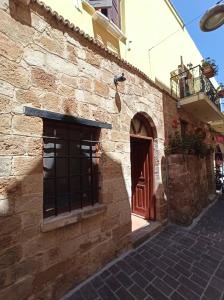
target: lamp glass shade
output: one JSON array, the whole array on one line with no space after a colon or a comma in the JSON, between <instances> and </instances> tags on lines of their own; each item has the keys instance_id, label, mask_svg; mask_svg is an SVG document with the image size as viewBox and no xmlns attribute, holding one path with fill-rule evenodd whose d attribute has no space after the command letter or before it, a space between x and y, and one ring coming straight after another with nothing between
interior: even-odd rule
<instances>
[{"instance_id":1,"label":"lamp glass shade","mask_svg":"<svg viewBox=\"0 0 224 300\"><path fill-rule=\"evenodd\" d=\"M218 28L222 25L224 24L224 4L220 4L213 7L206 12L202 18L200 22L200 27L202 31L210 31L214 30Z\"/></svg>"}]
</instances>

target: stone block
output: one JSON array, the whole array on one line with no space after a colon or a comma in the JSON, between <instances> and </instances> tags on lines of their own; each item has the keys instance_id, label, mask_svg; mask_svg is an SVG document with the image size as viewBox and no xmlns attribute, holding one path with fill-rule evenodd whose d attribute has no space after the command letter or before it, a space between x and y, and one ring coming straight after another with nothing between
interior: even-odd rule
<instances>
[{"instance_id":1,"label":"stone block","mask_svg":"<svg viewBox=\"0 0 224 300\"><path fill-rule=\"evenodd\" d=\"M0 80L0 94L8 97L12 98L14 94L15 87L7 82L6 82L2 80ZM0 101L1 104L2 100L3 99L5 98L1 96Z\"/></svg>"},{"instance_id":2,"label":"stone block","mask_svg":"<svg viewBox=\"0 0 224 300\"><path fill-rule=\"evenodd\" d=\"M62 99L61 95L56 94L58 93L52 92L45 92L47 93L43 93L40 98L41 108L45 110L49 110L49 111L62 113Z\"/></svg>"},{"instance_id":3,"label":"stone block","mask_svg":"<svg viewBox=\"0 0 224 300\"><path fill-rule=\"evenodd\" d=\"M10 248L5 251L5 253L2 253L0 257L0 269L8 268L12 265L18 262L19 262L22 257L22 250L21 246L17 246Z\"/></svg>"},{"instance_id":4,"label":"stone block","mask_svg":"<svg viewBox=\"0 0 224 300\"><path fill-rule=\"evenodd\" d=\"M15 61L21 58L23 51L23 50L22 46L8 38L8 37L0 32L0 38L1 42L0 47L0 55L11 60Z\"/></svg>"},{"instance_id":5,"label":"stone block","mask_svg":"<svg viewBox=\"0 0 224 300\"><path fill-rule=\"evenodd\" d=\"M59 56L63 56L64 50L64 44L62 40L61 43L57 40L53 38L48 36L49 35L41 35L41 36L35 39L35 43L41 46L41 48L43 48L47 50L49 52L55 54Z\"/></svg>"},{"instance_id":6,"label":"stone block","mask_svg":"<svg viewBox=\"0 0 224 300\"><path fill-rule=\"evenodd\" d=\"M28 275L32 275L36 273L41 270L43 264L42 257L40 256L36 256L32 257L23 259L18 263L15 264L10 270L13 274L13 275L15 281L19 280L24 277Z\"/></svg>"},{"instance_id":7,"label":"stone block","mask_svg":"<svg viewBox=\"0 0 224 300\"><path fill-rule=\"evenodd\" d=\"M16 232L20 232L19 231L21 228L21 220L20 216L16 215L18 216L10 216L2 218L0 218L0 238L5 237L6 237L7 234L9 238L10 236L10 235ZM4 249L3 250L7 248L9 246L7 245L4 245ZM10 246L10 243L9 245Z\"/></svg>"},{"instance_id":8,"label":"stone block","mask_svg":"<svg viewBox=\"0 0 224 300\"><path fill-rule=\"evenodd\" d=\"M93 90L93 82L91 78L80 77L82 78L78 78L78 88L82 90L91 91Z\"/></svg>"},{"instance_id":9,"label":"stone block","mask_svg":"<svg viewBox=\"0 0 224 300\"><path fill-rule=\"evenodd\" d=\"M44 196L36 194L38 195L22 195L16 198L15 203L15 213L32 212L38 212L42 213L43 207L43 197Z\"/></svg>"},{"instance_id":10,"label":"stone block","mask_svg":"<svg viewBox=\"0 0 224 300\"><path fill-rule=\"evenodd\" d=\"M21 218L21 220L22 224L21 224L23 229L26 228L32 227L33 226L37 226L35 227L40 228L41 223L43 219L42 210L37 210L35 211L33 210L29 212L28 211L24 213L20 214Z\"/></svg>"},{"instance_id":11,"label":"stone block","mask_svg":"<svg viewBox=\"0 0 224 300\"><path fill-rule=\"evenodd\" d=\"M5 134L9 134L11 131L11 121L12 117L11 114L1 114L0 119L0 133Z\"/></svg>"},{"instance_id":12,"label":"stone block","mask_svg":"<svg viewBox=\"0 0 224 300\"><path fill-rule=\"evenodd\" d=\"M42 194L43 192L43 174L41 177L41 174L29 174L25 177L24 177L21 183L22 191L23 195Z\"/></svg>"},{"instance_id":13,"label":"stone block","mask_svg":"<svg viewBox=\"0 0 224 300\"><path fill-rule=\"evenodd\" d=\"M46 30L47 24L42 18L37 15L33 13L32 14L32 25L35 30L41 33L44 32L45 28Z\"/></svg>"},{"instance_id":14,"label":"stone block","mask_svg":"<svg viewBox=\"0 0 224 300\"><path fill-rule=\"evenodd\" d=\"M86 51L86 62L90 64L95 66L100 67L102 59L101 56L92 51Z\"/></svg>"},{"instance_id":15,"label":"stone block","mask_svg":"<svg viewBox=\"0 0 224 300\"><path fill-rule=\"evenodd\" d=\"M17 102L13 103L13 111L17 112L17 106L19 109L20 112L23 105L30 105L39 108L41 107L40 100L41 91L34 88L32 88L28 90L18 89L16 91L16 98L15 96L16 101Z\"/></svg>"},{"instance_id":16,"label":"stone block","mask_svg":"<svg viewBox=\"0 0 224 300\"><path fill-rule=\"evenodd\" d=\"M55 84L56 79L53 75L46 73L43 69L37 68L33 68L31 72L31 75L32 83L39 88L48 90L49 91L54 91L56 88L56 82Z\"/></svg>"},{"instance_id":17,"label":"stone block","mask_svg":"<svg viewBox=\"0 0 224 300\"><path fill-rule=\"evenodd\" d=\"M24 68L20 65L8 60L2 56L0 56L0 68L1 70L0 75L0 79L8 82L12 85L19 88L29 88L30 86L30 79L29 72Z\"/></svg>"},{"instance_id":18,"label":"stone block","mask_svg":"<svg viewBox=\"0 0 224 300\"><path fill-rule=\"evenodd\" d=\"M32 293L32 289L33 277L29 275L26 276L16 282L15 284L8 287L0 291L0 299L5 299L16 300L20 299L21 300L26 300L30 297Z\"/></svg>"},{"instance_id":19,"label":"stone block","mask_svg":"<svg viewBox=\"0 0 224 300\"><path fill-rule=\"evenodd\" d=\"M60 80L62 83L71 87L74 89L76 89L78 87L78 83L79 79L78 77L73 77L63 74L62 74L60 78Z\"/></svg>"},{"instance_id":20,"label":"stone block","mask_svg":"<svg viewBox=\"0 0 224 300\"><path fill-rule=\"evenodd\" d=\"M26 135L30 136L33 135L38 136L42 136L43 127L43 123L41 118L25 116L23 115L14 115L12 121L12 129L13 133L21 135Z\"/></svg>"},{"instance_id":21,"label":"stone block","mask_svg":"<svg viewBox=\"0 0 224 300\"><path fill-rule=\"evenodd\" d=\"M28 137L27 139L26 137L25 145L26 153L30 156L41 156L42 154L43 146L43 142L42 138L36 138Z\"/></svg>"},{"instance_id":22,"label":"stone block","mask_svg":"<svg viewBox=\"0 0 224 300\"><path fill-rule=\"evenodd\" d=\"M97 94L101 96L106 98L107 97L109 96L109 89L107 85L98 80L94 80L94 90L96 93Z\"/></svg>"},{"instance_id":23,"label":"stone block","mask_svg":"<svg viewBox=\"0 0 224 300\"><path fill-rule=\"evenodd\" d=\"M42 255L50 249L56 246L56 235L54 231L42 234L40 234L40 228L39 230L39 234L36 234L33 238L29 239L23 241L22 245L23 249L23 256L27 258L36 256L38 255Z\"/></svg>"},{"instance_id":24,"label":"stone block","mask_svg":"<svg viewBox=\"0 0 224 300\"><path fill-rule=\"evenodd\" d=\"M13 275L11 271L12 270L8 270L4 269L5 270L0 270L0 290L7 286L8 286L14 282L12 281L14 281L12 277L13 277Z\"/></svg>"},{"instance_id":25,"label":"stone block","mask_svg":"<svg viewBox=\"0 0 224 300\"><path fill-rule=\"evenodd\" d=\"M128 222L128 223L121 225L116 228L112 230L112 237L115 242L118 242L124 238L125 236L130 234L131 232L131 222Z\"/></svg>"},{"instance_id":26,"label":"stone block","mask_svg":"<svg viewBox=\"0 0 224 300\"><path fill-rule=\"evenodd\" d=\"M2 177L9 176L11 172L11 159L12 161L11 157L8 157L0 156L0 177Z\"/></svg>"},{"instance_id":27,"label":"stone block","mask_svg":"<svg viewBox=\"0 0 224 300\"><path fill-rule=\"evenodd\" d=\"M22 191L21 186L21 178L13 177L0 177L0 199L14 199L15 196L20 196Z\"/></svg>"},{"instance_id":28,"label":"stone block","mask_svg":"<svg viewBox=\"0 0 224 300\"><path fill-rule=\"evenodd\" d=\"M51 72L56 73L54 74L61 73L70 76L74 76L74 77L78 75L78 70L77 66L67 61L62 58L52 54L40 52L40 51L35 50L27 48L24 53L24 59L30 66L34 66L47 69Z\"/></svg>"},{"instance_id":29,"label":"stone block","mask_svg":"<svg viewBox=\"0 0 224 300\"><path fill-rule=\"evenodd\" d=\"M69 44L67 44L66 49L66 57L68 60L74 64L77 64L77 55L76 48L73 46Z\"/></svg>"},{"instance_id":30,"label":"stone block","mask_svg":"<svg viewBox=\"0 0 224 300\"><path fill-rule=\"evenodd\" d=\"M15 176L20 175L26 175L28 176L32 174L39 174L42 176L43 169L43 165L42 156L34 156L36 157L28 156L23 156L19 157L14 157L12 160L12 166L11 175Z\"/></svg>"},{"instance_id":31,"label":"stone block","mask_svg":"<svg viewBox=\"0 0 224 300\"><path fill-rule=\"evenodd\" d=\"M24 155L26 150L26 146L24 143L24 137L13 136L9 135L0 135L0 155L8 155L6 156L15 155Z\"/></svg>"},{"instance_id":32,"label":"stone block","mask_svg":"<svg viewBox=\"0 0 224 300\"><path fill-rule=\"evenodd\" d=\"M31 27L21 22L17 21L4 11L0 11L0 17L1 21L0 26L0 31L15 42L24 45L26 45L30 43L35 30Z\"/></svg>"},{"instance_id":33,"label":"stone block","mask_svg":"<svg viewBox=\"0 0 224 300\"><path fill-rule=\"evenodd\" d=\"M12 99L11 99L6 96L0 95L0 116L4 114L10 113L12 108Z\"/></svg>"},{"instance_id":34,"label":"stone block","mask_svg":"<svg viewBox=\"0 0 224 300\"><path fill-rule=\"evenodd\" d=\"M74 88L69 86L65 84L62 84L58 83L57 86L57 94L58 94L64 97L73 98L74 100L75 93Z\"/></svg>"}]
</instances>

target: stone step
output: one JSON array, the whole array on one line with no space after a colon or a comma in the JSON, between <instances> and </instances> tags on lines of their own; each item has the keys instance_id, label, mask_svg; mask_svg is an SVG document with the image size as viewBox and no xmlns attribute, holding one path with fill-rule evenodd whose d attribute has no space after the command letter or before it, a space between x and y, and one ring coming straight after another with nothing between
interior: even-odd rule
<instances>
[{"instance_id":1,"label":"stone step","mask_svg":"<svg viewBox=\"0 0 224 300\"><path fill-rule=\"evenodd\" d=\"M131 237L132 239L132 243L134 249L156 234L158 234L163 229L167 222L163 223L156 221L151 221L150 220L149 225L143 227L133 232Z\"/></svg>"}]
</instances>

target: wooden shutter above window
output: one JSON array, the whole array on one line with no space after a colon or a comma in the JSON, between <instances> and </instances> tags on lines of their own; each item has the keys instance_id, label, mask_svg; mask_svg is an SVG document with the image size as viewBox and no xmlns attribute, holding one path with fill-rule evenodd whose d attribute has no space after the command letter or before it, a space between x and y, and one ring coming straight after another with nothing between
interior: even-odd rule
<instances>
[{"instance_id":1,"label":"wooden shutter above window","mask_svg":"<svg viewBox=\"0 0 224 300\"><path fill-rule=\"evenodd\" d=\"M88 0L91 5L95 8L111 8L112 6L112 0Z\"/></svg>"},{"instance_id":2,"label":"wooden shutter above window","mask_svg":"<svg viewBox=\"0 0 224 300\"><path fill-rule=\"evenodd\" d=\"M108 8L108 18L116 25L120 28L120 1L118 0L112 0L112 6L109 10Z\"/></svg>"}]
</instances>

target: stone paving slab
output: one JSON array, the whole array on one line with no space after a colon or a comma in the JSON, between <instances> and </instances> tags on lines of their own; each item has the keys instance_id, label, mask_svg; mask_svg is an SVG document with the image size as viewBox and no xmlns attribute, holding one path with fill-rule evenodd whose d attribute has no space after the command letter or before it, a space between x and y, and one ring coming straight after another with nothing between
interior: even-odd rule
<instances>
[{"instance_id":1,"label":"stone paving slab","mask_svg":"<svg viewBox=\"0 0 224 300\"><path fill-rule=\"evenodd\" d=\"M162 232L107 268L102 272L67 296L66 300L135 300L147 300L151 299L160 300L165 300L169 299L174 300L224 300L224 199L220 199L202 218L193 228L189 229L172 225L165 228Z\"/></svg>"}]
</instances>

